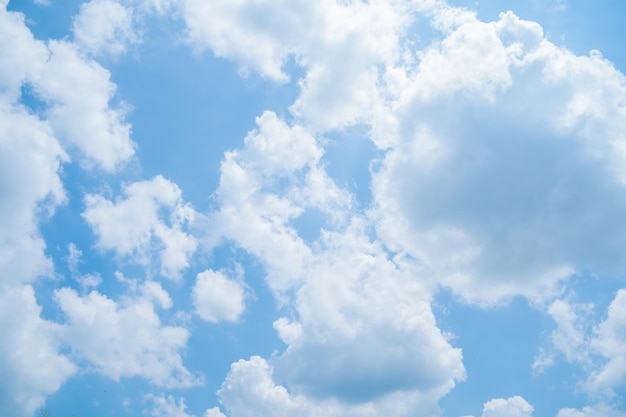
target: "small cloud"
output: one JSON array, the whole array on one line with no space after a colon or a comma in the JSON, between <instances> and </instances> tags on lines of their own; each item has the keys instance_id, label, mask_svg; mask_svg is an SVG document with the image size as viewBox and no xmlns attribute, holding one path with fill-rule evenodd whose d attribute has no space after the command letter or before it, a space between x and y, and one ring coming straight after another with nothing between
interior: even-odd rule
<instances>
[{"instance_id":1,"label":"small cloud","mask_svg":"<svg viewBox=\"0 0 626 417\"><path fill-rule=\"evenodd\" d=\"M245 308L244 300L245 296L245 290L243 284L237 279L231 279L227 277L221 272L207 270L198 274L196 282L192 292L192 297L196 314L206 321L215 323L223 321L229 321L233 322L238 321Z\"/></svg>"}]
</instances>

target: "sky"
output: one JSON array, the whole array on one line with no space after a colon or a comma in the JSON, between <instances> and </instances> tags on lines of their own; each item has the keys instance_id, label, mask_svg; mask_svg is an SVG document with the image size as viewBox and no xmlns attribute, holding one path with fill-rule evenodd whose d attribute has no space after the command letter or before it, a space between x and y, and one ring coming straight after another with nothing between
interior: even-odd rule
<instances>
[{"instance_id":1,"label":"sky","mask_svg":"<svg viewBox=\"0 0 626 417\"><path fill-rule=\"evenodd\" d=\"M0 417L65 416L244 417L626 417L626 133L626 53L623 30L626 3L619 0L318 0L0 0Z\"/></svg>"}]
</instances>

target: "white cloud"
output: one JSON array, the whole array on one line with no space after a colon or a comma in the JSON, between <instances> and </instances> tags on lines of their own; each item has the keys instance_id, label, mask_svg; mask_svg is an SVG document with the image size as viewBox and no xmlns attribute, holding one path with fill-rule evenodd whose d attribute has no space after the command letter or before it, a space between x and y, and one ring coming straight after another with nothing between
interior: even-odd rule
<instances>
[{"instance_id":1,"label":"white cloud","mask_svg":"<svg viewBox=\"0 0 626 417\"><path fill-rule=\"evenodd\" d=\"M63 288L55 292L55 298L67 319L67 323L62 326L59 333L64 343L70 347L73 357L86 362L94 371L116 380L125 377L139 376L145 378L153 385L165 387L189 387L197 384L201 381L185 368L182 361L181 352L186 346L190 334L185 328L172 326L163 326L155 309L155 303L162 308L170 308L172 303L168 294L155 281L142 284L136 296L123 298L117 302L95 291L81 297L73 289Z\"/></svg>"},{"instance_id":2,"label":"white cloud","mask_svg":"<svg viewBox=\"0 0 626 417\"><path fill-rule=\"evenodd\" d=\"M536 361L537 366L545 365L550 366L554 363L555 353L562 353L566 362L581 365L587 379L580 384L584 391L595 399L612 400L622 387L626 386L626 341L623 330L626 323L626 289L620 289L610 304L605 318L598 323L594 323L592 313L593 305L572 304L566 301L560 300L553 302L548 311L557 325L551 336L551 348L554 352L549 350L542 352ZM596 413L595 408L604 406L600 403L583 411L572 410L563 413L575 413Z\"/></svg>"},{"instance_id":3,"label":"white cloud","mask_svg":"<svg viewBox=\"0 0 626 417\"><path fill-rule=\"evenodd\" d=\"M67 161L68 157L56 139L49 124L32 114L19 103L21 96L20 88L26 80L32 79L40 72L47 58L48 52L43 42L37 41L26 27L22 15L5 11L3 6L0 11L0 97L0 193L2 197L0 204L0 274L6 283L32 282L38 276L50 274L53 266L44 253L45 243L39 234L38 225L40 221L53 213L54 208L65 201L65 192L58 174L61 164Z\"/></svg>"},{"instance_id":4,"label":"white cloud","mask_svg":"<svg viewBox=\"0 0 626 417\"><path fill-rule=\"evenodd\" d=\"M624 412L607 404L599 403L591 406L587 406L580 410L575 409L571 408L565 408L558 411L557 417L622 417L626 416Z\"/></svg>"},{"instance_id":5,"label":"white cloud","mask_svg":"<svg viewBox=\"0 0 626 417\"><path fill-rule=\"evenodd\" d=\"M220 410L218 407L214 407L210 409L207 409L203 415L203 417L226 417Z\"/></svg>"},{"instance_id":6,"label":"white cloud","mask_svg":"<svg viewBox=\"0 0 626 417\"><path fill-rule=\"evenodd\" d=\"M526 400L519 396L515 396L507 399L494 399L484 404L482 417L532 417L534 409Z\"/></svg>"},{"instance_id":7,"label":"white cloud","mask_svg":"<svg viewBox=\"0 0 626 417\"><path fill-rule=\"evenodd\" d=\"M606 319L599 324L596 328L594 337L591 341L591 348L595 352L608 360L601 368L600 371L592 374L588 383L590 388L594 391L607 391L613 395L613 389L626 386L626 336L624 329L626 326L626 288L618 291L615 298L609 307Z\"/></svg>"},{"instance_id":8,"label":"white cloud","mask_svg":"<svg viewBox=\"0 0 626 417\"><path fill-rule=\"evenodd\" d=\"M0 85L3 91L3 95L11 102L18 100L20 95L20 87L23 82L34 77L41 72L49 53L44 43L35 39L33 35L24 23L24 16L20 13L6 11L6 4L1 4L0 13L0 54L2 65L0 65Z\"/></svg>"},{"instance_id":9,"label":"white cloud","mask_svg":"<svg viewBox=\"0 0 626 417\"><path fill-rule=\"evenodd\" d=\"M72 27L74 35L74 42L82 49L96 56L105 55L118 56L126 51L127 44L138 42L138 35L134 32L132 9L126 7L116 0L92 0L81 5L78 15L73 18Z\"/></svg>"},{"instance_id":10,"label":"white cloud","mask_svg":"<svg viewBox=\"0 0 626 417\"><path fill-rule=\"evenodd\" d=\"M276 81L286 81L287 77L280 68L289 51L287 46L275 38L268 28L275 28L278 23L290 25L291 21L280 18L288 16L289 3L282 2L281 6L287 6L287 11L282 8L276 8L266 3L257 3L253 5L246 2L234 2L223 0L207 2L200 0L187 0L183 2L185 21L189 29L189 36L194 45L199 48L210 47L217 56L232 58L239 62L243 71L252 69Z\"/></svg>"},{"instance_id":11,"label":"white cloud","mask_svg":"<svg viewBox=\"0 0 626 417\"><path fill-rule=\"evenodd\" d=\"M52 270L51 262L45 254L45 243L41 237L38 228L39 222L53 212L54 208L65 201L65 193L58 174L61 164L68 158L51 134L49 126L26 112L24 108L6 103L4 96L0 95L0 179L0 193L3 197L0 202L0 271L5 283L31 282L39 276L51 274Z\"/></svg>"},{"instance_id":12,"label":"white cloud","mask_svg":"<svg viewBox=\"0 0 626 417\"><path fill-rule=\"evenodd\" d=\"M563 354L568 362L573 363L579 363L586 366L590 364L591 359L589 349L589 319L593 306L589 304L585 305L573 304L563 300L555 300L548 309L548 313L552 317L556 324L556 328L551 335L551 344L555 351ZM533 368L540 372L554 363L554 353L543 351L536 359Z\"/></svg>"},{"instance_id":13,"label":"white cloud","mask_svg":"<svg viewBox=\"0 0 626 417\"><path fill-rule=\"evenodd\" d=\"M435 412L437 401L465 376L460 350L452 347L436 325L428 300L430 294L415 276L414 264L401 257L391 260L381 245L369 238L367 219L351 214L351 197L329 178L320 162L321 150L311 135L300 126L289 127L270 112L257 119L258 129L247 136L244 149L227 152L223 164L217 198L220 205L215 217L216 230L254 254L268 268L268 286L290 313L273 324L288 348L272 359L272 369L260 358L235 366L223 386L223 402L233 416L243 416L278 408L286 415L314 413L319 408L331 407L333 415L374 415L388 409L390 415L428 414ZM298 234L292 222L311 206L327 214L329 231L322 230L321 237L309 246ZM277 158L272 150L282 143L290 143L290 153ZM243 388L256 383L249 380L248 370L261 380L259 389ZM275 371L278 379L286 385L276 385L270 374ZM326 186L321 188L310 176L318 176ZM235 387L233 380L245 379Z\"/></svg>"},{"instance_id":14,"label":"white cloud","mask_svg":"<svg viewBox=\"0 0 626 417\"><path fill-rule=\"evenodd\" d=\"M379 69L400 59L403 52L402 32L409 26L414 11L410 3L399 1L384 2L290 1L259 2L253 1L215 1L185 0L184 5L184 17L191 43L198 49L209 48L218 56L233 60L241 66L243 72L253 71L280 83L289 79L282 67L290 56L305 69L305 76L300 81L301 93L291 108L292 113L315 131L324 131L366 121L371 114L373 105L378 99Z\"/></svg>"},{"instance_id":15,"label":"white cloud","mask_svg":"<svg viewBox=\"0 0 626 417\"><path fill-rule=\"evenodd\" d=\"M146 399L152 402L154 406L150 412L150 415L157 417L195 417L186 412L186 404L184 398L180 398L177 400L171 395L166 396L147 395Z\"/></svg>"},{"instance_id":16,"label":"white cloud","mask_svg":"<svg viewBox=\"0 0 626 417\"><path fill-rule=\"evenodd\" d=\"M265 112L257 121L258 128L247 135L244 149L227 152L221 166L220 184L215 194L220 207L213 215L213 230L216 235L232 240L261 259L268 270L269 285L277 294L291 287L301 278L305 260L310 255L310 249L297 234L291 223L309 207L325 212L343 213L351 203L350 197L340 190L319 166L322 152L314 137L305 129L299 126L290 127L272 112ZM319 184L324 184L323 193L318 193ZM286 145L286 150L274 152Z\"/></svg>"},{"instance_id":17,"label":"white cloud","mask_svg":"<svg viewBox=\"0 0 626 417\"><path fill-rule=\"evenodd\" d=\"M301 93L289 110L316 131L325 131L359 123L369 123L374 112L390 92L386 87L384 80L386 73L404 62L408 52L403 37L415 14L409 2L396 1L352 2L330 2L322 2L318 12L317 24L319 28L317 33L301 35L303 39L296 49L299 62L305 67L306 75L300 82Z\"/></svg>"},{"instance_id":18,"label":"white cloud","mask_svg":"<svg viewBox=\"0 0 626 417\"><path fill-rule=\"evenodd\" d=\"M241 282L237 280L226 277L223 273L210 270L207 270L198 274L192 293L192 298L196 314L208 322L234 321L238 321L245 308L244 299L245 293Z\"/></svg>"},{"instance_id":19,"label":"white cloud","mask_svg":"<svg viewBox=\"0 0 626 417\"><path fill-rule=\"evenodd\" d=\"M56 392L64 382L76 372L77 368L68 358L59 353L60 345L57 335L59 328L57 324L41 318L41 308L37 303L33 288L29 285L12 287L1 285L0 290L0 327L2 331L2 340L0 344L0 403L0 414L21 417L32 416L35 411L43 405L47 396Z\"/></svg>"},{"instance_id":20,"label":"white cloud","mask_svg":"<svg viewBox=\"0 0 626 417\"><path fill-rule=\"evenodd\" d=\"M191 0L184 4L192 41L277 80L283 80L282 63L292 54L305 70L301 93L290 109L299 122L314 131L322 131L360 122L371 123L373 139L382 147L392 147L373 180L379 233L391 249L412 256L427 267L423 271L433 283L443 283L473 302L488 304L519 294L538 300L558 295L561 285L574 271L592 264L609 272L618 266L618 243L591 249L585 244L603 233L602 227L594 228L590 218L612 218L624 208L618 196L622 189L606 171L607 162L621 179L623 151L623 109L618 105L625 92L623 76L598 56L578 57L547 42L541 26L504 12L496 23L480 23L475 14L434 1L411 4L390 2L298 4L218 3L209 5ZM413 59L407 56L406 30L415 13L426 13L444 36ZM245 180L252 189L255 182L236 169L233 154L222 165L223 188L236 185L225 180ZM283 218L297 218L302 208L282 199ZM301 23L304 16L317 24L317 34ZM302 246L284 230L280 240ZM581 183L585 184L585 198L577 195ZM575 208L567 216L560 216L567 206ZM569 224L587 224L574 232ZM540 147L547 157L535 158ZM432 111L445 106L449 111ZM261 46L250 48L252 40Z\"/></svg>"},{"instance_id":21,"label":"white cloud","mask_svg":"<svg viewBox=\"0 0 626 417\"><path fill-rule=\"evenodd\" d=\"M80 284L83 289L94 288L98 286L102 283L102 278L99 273L89 274L81 274L79 270L79 265L81 262L82 252L73 242L68 245L68 255L66 259L71 276L76 282Z\"/></svg>"},{"instance_id":22,"label":"white cloud","mask_svg":"<svg viewBox=\"0 0 626 417\"><path fill-rule=\"evenodd\" d=\"M435 398L435 392L444 393L465 377L460 350L452 348L447 340L437 327L427 299L425 289L415 277L412 270L406 269L400 260L390 261L378 243L370 242L357 222L345 231L324 233L307 268L303 282L298 288L295 304L296 320L278 320L275 326L288 345L287 350L275 359L274 365L279 376L293 389L314 397L360 402L380 399L399 391L431 392L431 397Z\"/></svg>"},{"instance_id":23,"label":"white cloud","mask_svg":"<svg viewBox=\"0 0 626 417\"><path fill-rule=\"evenodd\" d=\"M41 112L52 128L52 134L61 140L64 145L77 148L83 157L85 166L96 165L110 171L117 168L134 154L134 144L130 138L130 126L124 121L125 111L122 106L114 107L110 104L115 95L116 86L110 81L110 73L95 62L87 60L79 54L74 44L63 41L50 40L46 43L35 39L25 24L23 15L13 12L7 12L4 6L0 12L2 53L0 52L3 64L0 70L0 84L11 103L20 99L20 86L25 85L31 86L34 94L46 104Z\"/></svg>"},{"instance_id":24,"label":"white cloud","mask_svg":"<svg viewBox=\"0 0 626 417\"><path fill-rule=\"evenodd\" d=\"M378 233L391 250L410 255L424 265L429 277L475 303L490 304L517 294L536 300L548 300L559 293L561 284L576 271L589 268L601 275L613 275L622 265L620 252L626 235L619 220L624 208L623 167L623 134L625 115L626 80L611 64L597 56L579 57L546 41L539 26L505 12L496 23L482 23L473 18L452 29L444 39L427 50L416 69L401 83L403 94L377 119L385 123L373 132L388 132L384 144L391 147L372 179Z\"/></svg>"},{"instance_id":25,"label":"white cloud","mask_svg":"<svg viewBox=\"0 0 626 417\"><path fill-rule=\"evenodd\" d=\"M231 365L231 369L218 393L221 401L229 411L230 417L238 417L317 416L340 417L344 416L365 417L375 417L383 415L404 416L431 416L437 414L436 400L427 393L421 395L414 392L399 392L377 402L355 403L343 403L333 399L317 400L306 397L302 395L290 393L284 386L276 384L273 379L273 368L263 359L255 355L247 361L241 360ZM422 409L421 413L414 412L417 408Z\"/></svg>"},{"instance_id":26,"label":"white cloud","mask_svg":"<svg viewBox=\"0 0 626 417\"><path fill-rule=\"evenodd\" d=\"M115 170L133 155L135 146L130 137L130 125L124 121L126 111L123 106L115 108L110 104L115 95L116 87L110 80L110 73L94 61L88 60L81 56L74 45L67 42L50 40L48 44L50 57L42 73L38 75L35 81L36 89L50 105L46 112L47 117L59 138L70 147L76 147L84 158L84 166L89 167L95 165L109 171Z\"/></svg>"},{"instance_id":27,"label":"white cloud","mask_svg":"<svg viewBox=\"0 0 626 417\"><path fill-rule=\"evenodd\" d=\"M177 185L165 179L160 175L151 180L136 182L123 187L124 198L118 198L114 201L108 200L102 196L90 194L85 197L86 210L82 214L97 236L97 248L115 251L118 255L130 257L134 261L146 266L150 265L154 251L159 253L160 274L169 278L178 278L183 270L189 266L189 259L197 247L196 239L184 230L192 223L195 217L195 212L189 204L183 202L181 192Z\"/></svg>"}]
</instances>

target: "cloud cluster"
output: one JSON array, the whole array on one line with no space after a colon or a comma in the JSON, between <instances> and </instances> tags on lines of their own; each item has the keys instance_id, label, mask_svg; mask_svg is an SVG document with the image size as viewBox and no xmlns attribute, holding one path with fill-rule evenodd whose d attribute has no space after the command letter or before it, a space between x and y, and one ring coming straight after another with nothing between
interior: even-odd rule
<instances>
[{"instance_id":1,"label":"cloud cluster","mask_svg":"<svg viewBox=\"0 0 626 417\"><path fill-rule=\"evenodd\" d=\"M624 415L618 412L621 399L618 393L626 386L626 368L625 364L626 351L623 347L625 342L622 330L626 324L626 317L623 312L626 305L626 290L621 289L616 294L602 319L598 321L594 318L594 304L578 304L566 299L556 299L547 310L555 322L555 327L551 334L549 347L540 352L533 366L543 373L562 358L568 363L580 366L586 376L584 380L578 382L581 389L597 402L592 406L586 407L581 411L573 409L562 409L558 417L567 416Z\"/></svg>"},{"instance_id":2,"label":"cloud cluster","mask_svg":"<svg viewBox=\"0 0 626 417\"><path fill-rule=\"evenodd\" d=\"M291 108L292 113L316 130L328 130L363 121L370 115L379 98L378 85L381 65L394 63L403 52L401 37L410 22L409 16L414 13L409 2L396 1L388 2L341 2L326 0L317 2L295 1L262 2L248 1L233 2L225 1L205 2L198 0L182 1L185 22L189 30L189 41L198 49L210 48L216 55L234 60L244 73L253 71L278 82L287 82L289 77L282 68L288 59L292 59L305 69L305 76L300 80L301 92Z\"/></svg>"},{"instance_id":3,"label":"cloud cluster","mask_svg":"<svg viewBox=\"0 0 626 417\"><path fill-rule=\"evenodd\" d=\"M418 409L422 410L423 415L436 415L436 401L429 393L409 392L398 392L378 402L352 403L346 403L332 398L319 400L314 400L304 395L292 394L284 386L275 384L273 376L273 368L262 358L255 356L247 360L241 360L233 364L227 377L218 393L222 402L229 411L229 415L236 417L252 417L289 416L296 415L305 417L322 415L334 417L349 415L359 417L374 417L382 415L395 415L402 416L413 415L414 410ZM206 412L205 417L224 416L219 411L213 409Z\"/></svg>"},{"instance_id":4,"label":"cloud cluster","mask_svg":"<svg viewBox=\"0 0 626 417\"><path fill-rule=\"evenodd\" d=\"M117 302L96 291L91 292L85 296L81 296L70 288L63 288L55 292L55 298L68 321L59 330L59 337L71 350L73 357L80 361L86 361L95 371L118 381L122 377L141 376L157 386L170 387L186 387L198 384L201 381L184 367L180 351L185 348L190 333L183 327L163 326L154 306L166 309L172 308L172 301L169 296L158 283L147 281L140 286L135 297L126 297Z\"/></svg>"},{"instance_id":5,"label":"cloud cluster","mask_svg":"<svg viewBox=\"0 0 626 417\"><path fill-rule=\"evenodd\" d=\"M295 121L291 127L267 111L257 121L258 129L246 137L244 149L227 153L221 167L216 233L256 255L268 269L268 284L280 300L293 308L293 316L276 320L275 327L288 348L269 362L257 357L235 364L220 395L233 416L248 415L247 403L266 401L267 407L307 413L326 401L380 407L398 391L420 395L432 389L431 398L439 398L464 376L460 352L450 346L435 325L428 301L437 288L447 287L470 303L490 305L518 295L543 303L557 297L570 275L589 269L609 277L621 268L625 233L619 218L625 207L623 161L626 83L623 75L596 52L580 57L550 42L539 25L503 12L495 22L483 23L472 13L437 1L299 4L280 5L244 1L234 4L186 1L184 7L191 43L237 62L244 71L255 71L280 83L289 80L282 67L290 56L305 70L299 95L290 109ZM331 202L342 221L326 223L313 246L301 239L294 222L309 209L314 193L306 179L311 172L325 172L318 162L324 145L313 146L315 135L360 123L368 126L371 140L386 154L372 173L373 206L365 215L354 213L339 189L315 208L328 213ZM421 51L411 50L407 30L421 12L438 33L437 39ZM514 414L529 415L533 407L515 397L486 404L486 414L505 408ZM313 19L320 29L312 36L302 19ZM428 415L429 406L408 412ZM575 327L565 333L578 338ZM424 350L413 348L419 339ZM243 389L251 384L262 390ZM616 352L607 344L604 352Z\"/></svg>"},{"instance_id":6,"label":"cloud cluster","mask_svg":"<svg viewBox=\"0 0 626 417\"><path fill-rule=\"evenodd\" d=\"M7 11L7 1L1 1L0 6L0 192L0 261L1 297L0 321L3 332L0 356L0 368L6 377L0 385L0 412L10 415L30 415L76 371L77 367L59 351L64 344L58 337L59 325L43 318L31 284L40 277L53 275L53 266L45 251L46 245L39 231L39 224L50 217L58 206L66 202L66 194L59 174L62 166L76 156L83 166L114 171L133 155L134 147L122 107L113 105L115 90L108 71L95 62L81 55L75 44L65 41L42 41L36 39L26 25L23 14Z\"/></svg>"},{"instance_id":7,"label":"cloud cluster","mask_svg":"<svg viewBox=\"0 0 626 417\"><path fill-rule=\"evenodd\" d=\"M41 308L37 303L33 288L29 285L10 287L0 284L0 327L2 331L2 340L0 344L0 372L3 376L0 381L0 415L31 415L42 406L47 396L57 391L63 383L77 371L77 367L66 357L59 353L60 342L57 336L59 325L41 318Z\"/></svg>"},{"instance_id":8,"label":"cloud cluster","mask_svg":"<svg viewBox=\"0 0 626 417\"><path fill-rule=\"evenodd\" d=\"M243 149L228 152L222 164L220 184L216 193L220 208L214 215L214 230L254 254L266 267L269 288L293 313L276 321L273 325L288 348L269 362L257 357L234 365L220 392L223 403L234 417L278 409L285 414L312 415L320 409L329 409L330 415L378 415L386 410L395 415L409 415L417 410L424 414L434 412L437 400L465 376L460 350L454 348L437 327L428 301L429 293L412 273L411 266L400 258L390 259L382 246L368 236L367 218L353 215L350 196L336 186L321 166L322 147L303 126L290 126L274 114L267 112L257 119L258 128L245 137ZM293 222L309 210L316 210L324 215L327 228L312 245L299 236ZM274 381L286 381L284 386Z\"/></svg>"},{"instance_id":9,"label":"cloud cluster","mask_svg":"<svg viewBox=\"0 0 626 417\"><path fill-rule=\"evenodd\" d=\"M625 202L619 162L624 108L619 103L626 94L625 78L600 56L579 57L546 41L540 27L506 12L497 22L485 23L472 19L458 26L439 43L428 49L414 72L405 82L404 91L392 109L392 147L373 176L373 193L378 209L378 232L392 250L406 252L429 268L431 277L468 300L480 303L493 303L504 297L518 294L535 299L557 294L560 283L576 271L590 268L609 276L623 265L619 253L625 234L618 219Z\"/></svg>"},{"instance_id":10,"label":"cloud cluster","mask_svg":"<svg viewBox=\"0 0 626 417\"><path fill-rule=\"evenodd\" d=\"M82 215L97 235L97 247L103 250L112 250L118 255L127 257L143 266L150 267L154 253L158 253L160 275L170 278L179 278L182 271L189 266L189 259L197 247L197 240L184 230L192 223L195 217L195 210L188 204L183 202L181 192L177 185L159 175L151 180L136 182L125 186L123 190L124 198L117 198L113 202L100 195L89 194L85 196L85 210Z\"/></svg>"}]
</instances>

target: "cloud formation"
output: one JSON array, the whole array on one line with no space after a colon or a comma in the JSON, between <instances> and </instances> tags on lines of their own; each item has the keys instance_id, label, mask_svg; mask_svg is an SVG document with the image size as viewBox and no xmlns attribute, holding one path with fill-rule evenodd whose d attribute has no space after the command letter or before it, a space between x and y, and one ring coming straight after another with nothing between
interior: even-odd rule
<instances>
[{"instance_id":1,"label":"cloud formation","mask_svg":"<svg viewBox=\"0 0 626 417\"><path fill-rule=\"evenodd\" d=\"M70 288L63 288L55 291L55 298L68 321L59 330L61 340L70 347L73 357L80 361L86 361L93 370L117 381L123 377L139 376L148 380L151 384L161 387L187 387L199 384L202 381L183 366L181 352L186 346L190 331L182 327L162 325L155 307L166 309L172 308L172 300L157 282L145 282L137 290L137 295L115 301L96 291L91 292L85 296L81 296Z\"/></svg>"},{"instance_id":2,"label":"cloud formation","mask_svg":"<svg viewBox=\"0 0 626 417\"><path fill-rule=\"evenodd\" d=\"M113 202L100 195L89 194L85 196L86 208L82 215L97 235L97 247L103 250L110 250L121 256L127 257L141 265L150 267L154 253L158 253L158 268L161 275L168 278L179 278L182 271L189 266L189 258L197 248L196 238L185 231L195 218L195 212L191 205L183 202L181 192L177 185L159 175L148 181L141 181L126 185L123 189L124 198L117 198Z\"/></svg>"},{"instance_id":3,"label":"cloud formation","mask_svg":"<svg viewBox=\"0 0 626 417\"><path fill-rule=\"evenodd\" d=\"M0 414L23 416L31 415L45 403L46 397L54 393L77 371L77 367L65 356L59 353L60 343L58 336L59 324L41 318L41 308L37 303L33 288L29 285L14 287L0 285L0 327L2 331L2 340L0 344L0 372L3 376L0 380Z\"/></svg>"},{"instance_id":4,"label":"cloud formation","mask_svg":"<svg viewBox=\"0 0 626 417\"><path fill-rule=\"evenodd\" d=\"M514 294L536 299L558 294L560 284L574 273L588 268L609 276L623 265L618 250L625 235L617 220L625 201L620 162L621 130L624 108L619 103L626 94L624 76L597 54L580 58L546 40L539 26L505 12L497 22L483 23L472 17L451 29L445 38L428 49L416 69L406 78L402 94L390 110L393 129L389 149L378 171L373 173L373 192L379 218L377 228L383 241L395 251L407 253L425 265L433 279L470 301L489 304ZM612 239L603 239L609 229Z\"/></svg>"},{"instance_id":5,"label":"cloud formation","mask_svg":"<svg viewBox=\"0 0 626 417\"><path fill-rule=\"evenodd\" d=\"M188 311L211 323L238 322L247 306L245 274L233 278L207 265L192 265L201 240L209 251L225 243L258 259L277 308L273 325L284 346L265 359L256 355L233 363L218 393L224 412L214 406L203 417L288 416L437 416L438 402L466 377L461 346L439 327L430 303L443 287L470 305L491 306L521 295L552 316L557 326L550 336L551 351L537 359L535 369L547 370L560 354L570 363L581 364L588 375L583 388L600 402L581 409L562 408L557 417L619 415L611 401L626 383L625 290L618 291L603 320L593 324L585 314L590 308L561 297L570 277L583 271L614 278L624 266L622 252L626 239L623 225L626 145L626 78L596 51L581 57L551 42L539 24L503 12L495 22L481 22L474 13L437 0L391 1L136 1L92 0L82 5L72 24L73 39L37 41L19 13L0 10L0 178L19 178L0 182L0 272L6 285L0 288L8 307L0 309L0 322L7 336L0 348L0 367L16 383L0 385L0 399L9 413L30 414L80 368L117 380L140 376L159 389L186 388L202 383L182 362L191 332L182 325L167 325L159 313L173 307L173 300L153 276L172 278L184 288ZM224 154L204 237L193 226L198 213L182 197L181 187L162 176L123 184L119 197L86 191L83 217L94 232L96 249L145 268L145 280L133 281L115 300L101 288L84 294L68 287L55 290L54 298L65 320L62 324L43 319L31 283L54 272L38 225L67 200L60 173L71 160L98 174L118 172L135 154L126 106L118 95L110 73L96 59L121 56L139 37L136 16L153 11L181 19L189 45L235 62L244 76L255 72L274 83L291 83L290 65L302 72L297 96L285 112L263 111L241 145ZM340 135L357 126L382 155L370 166L372 204L363 211L329 174L328 136ZM531 417L534 408L520 396L485 402L483 416ZM154 416L189 417L185 400L162 394L145 397ZM71 244L69 269L84 291L99 284L75 270L80 251ZM195 283L185 286L184 271L194 266ZM305 240L303 223L316 231ZM19 327L8 318L21 311Z\"/></svg>"},{"instance_id":6,"label":"cloud formation","mask_svg":"<svg viewBox=\"0 0 626 417\"><path fill-rule=\"evenodd\" d=\"M192 292L192 298L196 314L206 321L215 323L223 321L238 321L245 308L244 298L245 296L245 291L241 282L236 279L229 278L222 273L210 270L206 270L197 275L196 282Z\"/></svg>"},{"instance_id":7,"label":"cloud formation","mask_svg":"<svg viewBox=\"0 0 626 417\"><path fill-rule=\"evenodd\" d=\"M515 396L507 399L494 399L484 404L482 417L532 417L534 409L526 400L519 396Z\"/></svg>"},{"instance_id":8,"label":"cloud formation","mask_svg":"<svg viewBox=\"0 0 626 417\"><path fill-rule=\"evenodd\" d=\"M74 36L74 42L83 50L96 56L103 55L119 56L126 51L127 44L139 41L133 25L133 11L116 0L92 0L81 5L79 13L73 18L72 29Z\"/></svg>"}]
</instances>

